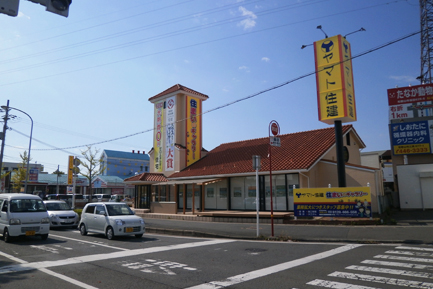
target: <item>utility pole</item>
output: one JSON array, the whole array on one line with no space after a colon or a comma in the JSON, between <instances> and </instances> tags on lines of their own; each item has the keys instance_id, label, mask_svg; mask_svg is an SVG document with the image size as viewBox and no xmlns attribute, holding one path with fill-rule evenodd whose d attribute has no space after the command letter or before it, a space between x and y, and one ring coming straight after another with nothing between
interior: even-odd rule
<instances>
[{"instance_id":1,"label":"utility pole","mask_svg":"<svg viewBox=\"0 0 433 289\"><path fill-rule=\"evenodd\" d=\"M8 127L7 128L7 123L9 116L8 111L10 110L6 109L4 120L3 131L1 137L2 141L0 155L0 175L2 174L3 162L4 147L5 143L6 131ZM9 107L9 100L7 100L7 107Z\"/></svg>"}]
</instances>

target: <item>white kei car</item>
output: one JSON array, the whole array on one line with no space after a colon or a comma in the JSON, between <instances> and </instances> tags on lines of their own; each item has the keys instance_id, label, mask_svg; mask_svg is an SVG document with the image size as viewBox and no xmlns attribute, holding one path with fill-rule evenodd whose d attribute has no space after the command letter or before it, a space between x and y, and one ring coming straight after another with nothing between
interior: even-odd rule
<instances>
[{"instance_id":1,"label":"white kei car","mask_svg":"<svg viewBox=\"0 0 433 289\"><path fill-rule=\"evenodd\" d=\"M88 232L103 234L110 240L117 236L134 235L138 238L142 237L145 231L145 223L143 218L136 216L134 211L132 211L126 203L106 202L100 202L96 203L88 203L84 208L81 215L81 219L79 223L79 228L82 236L87 235Z\"/></svg>"},{"instance_id":2,"label":"white kei car","mask_svg":"<svg viewBox=\"0 0 433 289\"><path fill-rule=\"evenodd\" d=\"M63 227L76 228L78 224L79 220L79 215L71 208L69 204L62 200L49 200L44 202L47 209L50 220L50 228L58 228Z\"/></svg>"}]
</instances>

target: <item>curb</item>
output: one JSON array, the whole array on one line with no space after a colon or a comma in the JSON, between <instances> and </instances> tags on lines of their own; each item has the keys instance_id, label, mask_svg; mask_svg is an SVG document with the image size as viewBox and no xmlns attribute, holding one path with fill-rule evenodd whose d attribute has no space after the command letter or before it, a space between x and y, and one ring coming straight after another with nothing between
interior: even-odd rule
<instances>
[{"instance_id":1,"label":"curb","mask_svg":"<svg viewBox=\"0 0 433 289\"><path fill-rule=\"evenodd\" d=\"M294 238L288 237L283 239L279 237L258 237L236 236L232 236L209 233L191 230L164 229L158 228L154 228L148 227L146 229L146 233L178 236L189 237L212 238L234 239L239 240L271 241L290 242L311 242L342 243L365 244L401 244L432 245L433 241L429 242L425 242L420 240L357 240L343 239L321 238Z\"/></svg>"}]
</instances>

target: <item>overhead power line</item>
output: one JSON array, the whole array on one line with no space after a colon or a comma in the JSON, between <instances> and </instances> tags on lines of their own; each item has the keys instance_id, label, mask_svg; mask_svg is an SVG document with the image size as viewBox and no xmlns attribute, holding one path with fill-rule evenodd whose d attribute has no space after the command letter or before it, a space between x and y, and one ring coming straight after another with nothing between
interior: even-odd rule
<instances>
[{"instance_id":1,"label":"overhead power line","mask_svg":"<svg viewBox=\"0 0 433 289\"><path fill-rule=\"evenodd\" d=\"M294 82L315 74L320 71L313 71L290 80L274 86L261 91L250 95L236 100L232 102L225 104L206 111L201 114L202 115L224 108L232 105L255 97L265 93L287 85ZM63 148L43 149L33 149L40 151L59 150L63 150L79 148L97 145L101 144L115 141L127 138L141 134L153 131L155 129L153 128L146 130L108 140L88 144L84 145L72 146ZM373 52L391 45L421 33L421 31L417 31L388 42L366 51L358 54L345 61L349 61L355 59ZM176 121L179 122L187 120L187 118Z\"/></svg>"},{"instance_id":2,"label":"overhead power line","mask_svg":"<svg viewBox=\"0 0 433 289\"><path fill-rule=\"evenodd\" d=\"M329 15L280 25L250 32L243 33L202 42L156 52L113 61L77 69L65 72L60 72L50 75L42 76L25 80L20 80L8 83L0 84L0 86L6 86L23 83L31 81L44 79L82 71L106 66L110 65L143 58L193 47L216 42L235 38L280 28L305 22L329 17L372 8L379 6L400 2L405 0L396 0L389 2L351 10L350 10ZM185 29L173 32L169 32L163 35L157 35L153 37L129 42L109 47L102 48L91 51L83 52L84 53L64 57L26 66L7 70L0 71L0 74L3 74L20 71L71 60L92 55L123 48L165 38L192 32L203 29L203 27L208 28L224 24L237 19L241 19L244 17L238 17L234 19L232 18L207 25ZM274 9L272 9L262 12L264 16L266 14L279 12L291 8L292 4ZM315 4L318 2L310 3L307 5ZM40 53L34 54L39 55Z\"/></svg>"}]
</instances>

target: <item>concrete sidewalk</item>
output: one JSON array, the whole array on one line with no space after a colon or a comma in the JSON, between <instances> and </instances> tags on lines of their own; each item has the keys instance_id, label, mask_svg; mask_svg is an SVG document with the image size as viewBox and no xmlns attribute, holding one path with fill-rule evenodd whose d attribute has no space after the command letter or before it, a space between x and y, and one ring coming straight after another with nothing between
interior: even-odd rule
<instances>
[{"instance_id":1,"label":"concrete sidewalk","mask_svg":"<svg viewBox=\"0 0 433 289\"><path fill-rule=\"evenodd\" d=\"M394 211L390 218L397 223L393 225L380 225L380 219L375 220L375 225L334 225L323 219L320 224L286 224L274 222L273 226L264 219L260 219L258 231L256 221L249 218L231 218L227 223L190 215L180 215L144 214L144 218L146 222L146 233L168 234L182 236L243 239L258 240L268 240L318 242L343 242L366 243L401 243L424 244L433 244L433 211ZM248 222L241 222L243 219L249 219Z\"/></svg>"}]
</instances>

